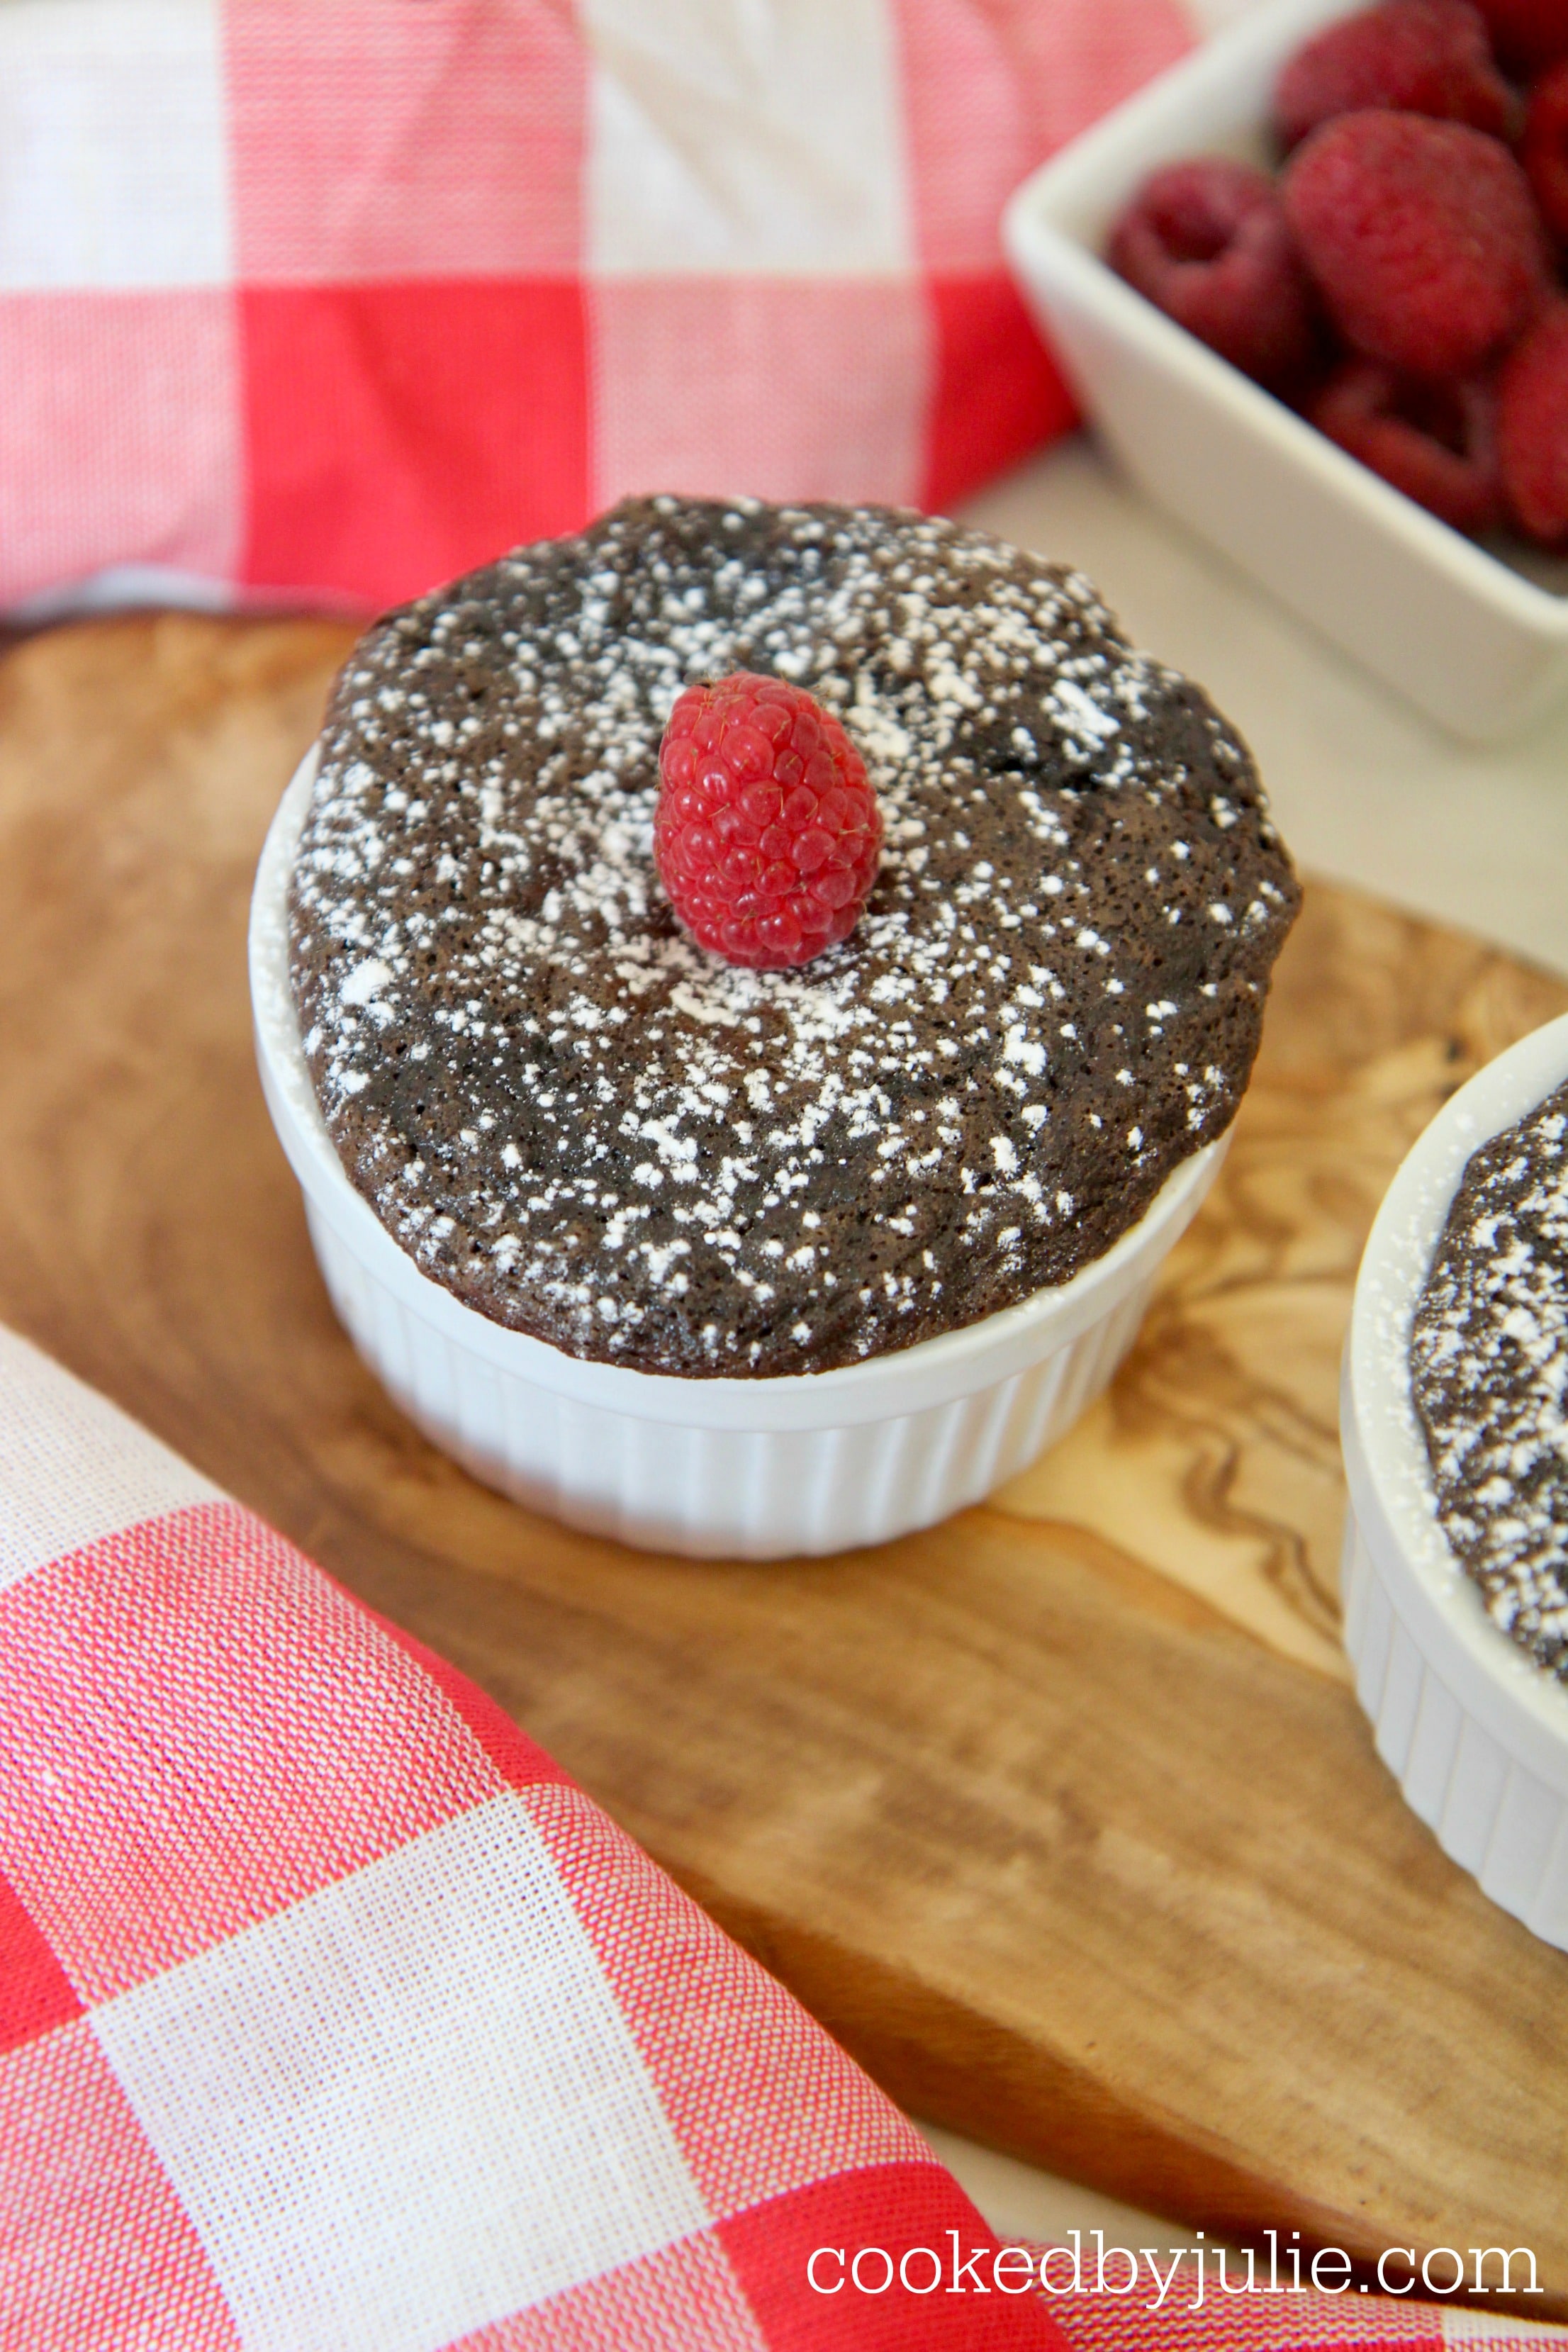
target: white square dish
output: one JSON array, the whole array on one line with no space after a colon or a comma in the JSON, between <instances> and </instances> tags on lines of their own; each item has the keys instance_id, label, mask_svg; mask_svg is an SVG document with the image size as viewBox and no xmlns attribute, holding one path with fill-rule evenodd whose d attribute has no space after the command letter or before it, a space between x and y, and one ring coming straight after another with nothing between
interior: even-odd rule
<instances>
[{"instance_id":1,"label":"white square dish","mask_svg":"<svg viewBox=\"0 0 1568 2352\"><path fill-rule=\"evenodd\" d=\"M1095 427L1134 480L1157 502L1218 546L1308 622L1457 734L1483 740L1521 729L1568 689L1568 601L1422 510L1159 311L1100 258L1113 222L1148 173L1166 162L1208 152L1269 163L1268 117L1273 83L1287 57L1317 27L1354 12L1365 0L1271 0L1085 132L1024 184L1008 205L1003 230L1011 265Z\"/></svg>"}]
</instances>

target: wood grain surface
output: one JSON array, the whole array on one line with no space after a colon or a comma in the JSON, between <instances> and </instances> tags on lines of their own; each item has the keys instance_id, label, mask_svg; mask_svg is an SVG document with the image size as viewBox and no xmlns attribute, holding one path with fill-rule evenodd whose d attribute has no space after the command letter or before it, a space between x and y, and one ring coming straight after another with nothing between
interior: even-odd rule
<instances>
[{"instance_id":1,"label":"wood grain surface","mask_svg":"<svg viewBox=\"0 0 1568 2352\"><path fill-rule=\"evenodd\" d=\"M331 1318L253 1072L242 957L247 893L264 827L349 639L335 625L159 617L81 625L22 641L0 657L0 1311L491 1690L914 2110L1148 2207L1244 2240L1270 2226L1372 2256L1385 2245L1533 2245L1547 2290L1531 2315L1568 2312L1568 1963L1487 1903L1404 1807L1346 1687L1336 1643L1336 1363L1361 1238L1393 1166L1443 1097L1492 1053L1568 1003L1565 989L1475 943L1319 884L1281 966L1260 1062L1221 1187L1174 1258L1141 1342L1109 1398L1061 1449L985 1507L923 1536L833 1561L746 1567L647 1559L529 1517L469 1481L415 1434L358 1364Z\"/></svg>"}]
</instances>

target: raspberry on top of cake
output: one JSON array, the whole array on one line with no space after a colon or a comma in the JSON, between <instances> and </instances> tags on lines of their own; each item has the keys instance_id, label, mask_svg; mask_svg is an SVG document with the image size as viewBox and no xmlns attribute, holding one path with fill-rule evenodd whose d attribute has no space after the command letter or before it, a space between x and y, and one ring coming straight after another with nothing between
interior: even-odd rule
<instances>
[{"instance_id":1,"label":"raspberry on top of cake","mask_svg":"<svg viewBox=\"0 0 1568 2352\"><path fill-rule=\"evenodd\" d=\"M1415 1310L1411 1340L1413 1394L1428 1448L1438 1520L1454 1553L1480 1588L1487 1612L1542 1665L1568 1682L1568 1089L1565 1084L1524 1119L1477 1150L1466 1166Z\"/></svg>"},{"instance_id":2,"label":"raspberry on top of cake","mask_svg":"<svg viewBox=\"0 0 1568 2352\"><path fill-rule=\"evenodd\" d=\"M333 695L291 887L291 973L305 1052L325 1120L350 1177L420 1268L485 1315L582 1356L683 1376L797 1374L848 1364L968 1324L1076 1274L1137 1221L1174 1166L1228 1126L1251 1070L1269 971L1296 910L1299 891L1246 750L1198 688L1129 646L1085 580L952 523L885 509L661 499L625 503L579 536L529 547L380 621L349 659ZM874 789L885 835L875 885L852 934L795 971L748 970L705 950L681 928L658 883L652 844L660 734L684 688L742 671L797 684L847 730Z\"/></svg>"}]
</instances>

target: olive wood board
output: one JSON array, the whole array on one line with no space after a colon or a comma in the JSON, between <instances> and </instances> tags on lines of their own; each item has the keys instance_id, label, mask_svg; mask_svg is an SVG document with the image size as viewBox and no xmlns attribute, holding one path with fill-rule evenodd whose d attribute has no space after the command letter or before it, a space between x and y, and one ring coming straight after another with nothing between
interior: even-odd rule
<instances>
[{"instance_id":1,"label":"olive wood board","mask_svg":"<svg viewBox=\"0 0 1568 2352\"><path fill-rule=\"evenodd\" d=\"M158 615L79 624L13 643L0 657L0 1314L117 1400L361 1593L473 1674L913 2111L1141 2206L1245 2242L1269 2227L1373 2259L1384 2246L1532 2246L1545 2289L1529 2315L1568 2315L1568 1962L1486 1901L1405 1807L1352 1698L1337 1643L1337 1363L1361 1242L1396 1161L1444 1097L1490 1055L1568 1004L1568 989L1492 949L1318 882L1279 967L1259 1062L1218 1188L1169 1264L1142 1338L1109 1395L1058 1449L986 1505L919 1537L829 1560L742 1566L642 1556L526 1515L471 1481L415 1433L358 1362L331 1316L254 1072L243 961L247 890L265 827L351 638L338 623Z\"/></svg>"}]
</instances>

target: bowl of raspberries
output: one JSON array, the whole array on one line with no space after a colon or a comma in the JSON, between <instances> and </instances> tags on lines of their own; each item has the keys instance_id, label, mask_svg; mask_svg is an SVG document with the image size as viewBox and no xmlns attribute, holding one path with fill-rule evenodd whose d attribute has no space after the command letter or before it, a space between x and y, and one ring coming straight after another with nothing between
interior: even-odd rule
<instances>
[{"instance_id":1,"label":"bowl of raspberries","mask_svg":"<svg viewBox=\"0 0 1568 2352\"><path fill-rule=\"evenodd\" d=\"M1156 499L1211 539L1324 633L1453 730L1481 740L1529 724L1568 689L1568 0L1270 0L1066 148L1014 197L1005 228L1012 262L1089 416L1126 467Z\"/></svg>"}]
</instances>

